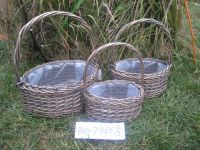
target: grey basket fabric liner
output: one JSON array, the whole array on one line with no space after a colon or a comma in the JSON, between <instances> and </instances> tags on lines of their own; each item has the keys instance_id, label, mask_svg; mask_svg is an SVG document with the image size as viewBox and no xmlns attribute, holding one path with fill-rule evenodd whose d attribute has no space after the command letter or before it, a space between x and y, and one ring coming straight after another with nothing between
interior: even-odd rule
<instances>
[{"instance_id":1,"label":"grey basket fabric liner","mask_svg":"<svg viewBox=\"0 0 200 150\"><path fill-rule=\"evenodd\" d=\"M53 86L60 87L80 82L83 80L83 72L85 67L85 63L87 62L80 60L68 60L66 61L57 61L49 63L44 64L31 70L31 71L27 73L22 77L22 81L23 81L31 85L38 86ZM95 66L91 65L90 65L88 69L87 76L90 77L94 75L96 70L95 71Z\"/></svg>"},{"instance_id":2,"label":"grey basket fabric liner","mask_svg":"<svg viewBox=\"0 0 200 150\"><path fill-rule=\"evenodd\" d=\"M87 88L87 91L91 94L100 97L104 98L117 99L131 98L132 97L139 96L140 94L140 89L133 83L127 82L123 80L114 80L107 82L108 81L102 82L98 82Z\"/></svg>"},{"instance_id":3,"label":"grey basket fabric liner","mask_svg":"<svg viewBox=\"0 0 200 150\"><path fill-rule=\"evenodd\" d=\"M115 69L119 71L121 71L133 73L141 73L141 65L139 61L139 59L135 58L134 59L130 59L120 60L115 63ZM162 71L167 68L167 63L163 61L155 59L149 58L144 58L142 59L144 66L144 73L147 74L157 73Z\"/></svg>"}]
</instances>

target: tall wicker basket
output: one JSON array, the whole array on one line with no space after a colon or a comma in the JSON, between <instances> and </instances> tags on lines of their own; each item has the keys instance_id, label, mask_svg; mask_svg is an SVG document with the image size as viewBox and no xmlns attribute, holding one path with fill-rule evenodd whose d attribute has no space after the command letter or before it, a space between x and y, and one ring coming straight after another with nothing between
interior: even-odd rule
<instances>
[{"instance_id":1,"label":"tall wicker basket","mask_svg":"<svg viewBox=\"0 0 200 150\"><path fill-rule=\"evenodd\" d=\"M88 87L86 86L88 81L86 77L86 73L89 65L90 64L92 59L95 59L95 56L98 55L102 51L108 48L113 47L120 46L124 46L129 49L136 53L141 63L142 73L141 79L139 80L143 80L143 66L142 59L140 54L132 45L125 43L117 42L113 42L115 43L109 43L100 47L93 52L88 59L86 65L84 73L85 93L84 91L85 101L85 108L87 115L91 118L102 121L114 122L123 121L127 121L137 117L140 113L144 95L143 87L138 85L135 83L130 81L120 80L109 80L101 82L97 82L93 84Z\"/></svg>"},{"instance_id":2,"label":"tall wicker basket","mask_svg":"<svg viewBox=\"0 0 200 150\"><path fill-rule=\"evenodd\" d=\"M28 71L21 77L19 73L20 47L22 40L27 32L30 30L35 23L47 17L59 15L70 17L77 21L81 23L81 24L87 32L91 42L92 50L95 48L95 44L92 32L90 26L80 17L73 14L69 12L55 11L50 11L52 12L47 12L35 17L26 24L21 30L18 37L15 50L14 57L16 76L17 84L20 90L23 97L24 106L26 111L35 115L40 116L51 117L49 118L59 117L70 114L77 113L82 111L84 107L82 89L83 91L83 73L85 65L85 61L79 60L66 60L50 62L45 64L40 65ZM90 69L90 74L87 74L88 84L89 85L95 81L97 76L97 67L91 64Z\"/></svg>"},{"instance_id":3,"label":"tall wicker basket","mask_svg":"<svg viewBox=\"0 0 200 150\"><path fill-rule=\"evenodd\" d=\"M169 58L168 62L156 59L150 58L143 58L144 68L144 84L145 98L149 99L150 98L158 97L159 96L166 90L168 78L172 64L172 52L171 48L170 48L168 52L168 56ZM134 71L136 67L138 69L137 64L138 60L134 58L131 59L123 60L124 61L121 60L112 65L111 65L110 69L112 74L112 77L115 79L126 80L135 82L140 85L141 85L141 80L140 82L141 74L139 73ZM162 29L169 39L170 43L171 47L172 46L172 39L169 30L160 22L153 19L139 19L141 20L137 20L130 22L131 23L125 25L120 29L115 38L114 41L118 41L122 34L127 30L139 23L150 23L158 26ZM123 63L129 63L130 65L129 64L130 67L125 70L125 66L123 66ZM120 66L118 65L121 63L121 68L116 65ZM158 66L156 71L155 66ZM151 66L151 67L148 66L152 65Z\"/></svg>"}]
</instances>

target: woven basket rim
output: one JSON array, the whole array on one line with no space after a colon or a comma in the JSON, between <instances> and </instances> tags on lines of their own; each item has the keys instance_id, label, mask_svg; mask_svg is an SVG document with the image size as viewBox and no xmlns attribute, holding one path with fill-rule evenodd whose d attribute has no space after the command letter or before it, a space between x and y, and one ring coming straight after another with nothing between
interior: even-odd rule
<instances>
[{"instance_id":1,"label":"woven basket rim","mask_svg":"<svg viewBox=\"0 0 200 150\"><path fill-rule=\"evenodd\" d=\"M21 78L21 82L16 85L20 85L22 84L27 87L34 88L44 89L49 90L49 89L53 90L57 90L61 89L66 90L64 89L69 90L69 88L72 90L74 86L81 86L79 87L82 88L83 84L83 79L80 81L75 82L72 84L68 84L65 86L42 86L34 85L27 83L24 79L28 74L37 69L45 65L57 63L67 62L72 63L80 62L85 63L87 62L83 60L57 60L55 61L50 61L52 62L45 63L38 65L35 67L25 72ZM98 69L97 65L93 64L90 65L93 66L95 71L94 71L90 77L90 79L94 79L98 71ZM89 78L89 77L90 76L86 77ZM76 90L77 87L75 87Z\"/></svg>"},{"instance_id":2,"label":"woven basket rim","mask_svg":"<svg viewBox=\"0 0 200 150\"><path fill-rule=\"evenodd\" d=\"M126 100L125 101L133 99L137 99L138 98L143 97L144 93L144 91L142 87L142 86L139 85L134 82L126 80L119 80L115 79L113 80L109 80L98 82L93 83L92 85L88 86L86 90L85 89L84 93L93 97L100 98L97 100L101 99L103 100L107 100L111 101L109 100L116 101L122 101ZM135 85L137 87L139 91L139 95L133 97L123 98L109 98L100 96L96 96L95 94L90 93L87 89L90 88L95 85L98 84L102 83L115 82L115 81L120 82L126 82L126 83Z\"/></svg>"},{"instance_id":3,"label":"woven basket rim","mask_svg":"<svg viewBox=\"0 0 200 150\"><path fill-rule=\"evenodd\" d=\"M161 60L152 58L150 58L146 57L148 58L143 58L141 59L155 60L160 62L166 64L165 70L164 68L162 71L153 73L145 74L144 72L144 77L146 78L156 76L160 76L160 75L162 76L165 72L169 72L172 66L173 65L171 65L166 61ZM142 73L135 73L123 71L116 70L115 67L117 62L127 60L134 60L138 58L130 58L126 59L120 60L114 63L114 65L111 65L110 69L115 71L116 72L122 73L123 74L127 74L137 76L139 76L140 78L141 74Z\"/></svg>"}]
</instances>

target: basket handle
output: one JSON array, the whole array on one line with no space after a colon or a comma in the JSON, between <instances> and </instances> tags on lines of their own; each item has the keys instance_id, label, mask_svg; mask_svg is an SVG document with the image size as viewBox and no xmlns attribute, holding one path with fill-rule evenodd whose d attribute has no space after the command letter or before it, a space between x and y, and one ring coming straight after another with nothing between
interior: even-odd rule
<instances>
[{"instance_id":1,"label":"basket handle","mask_svg":"<svg viewBox=\"0 0 200 150\"><path fill-rule=\"evenodd\" d=\"M136 53L138 57L141 64L141 69L142 67L141 71L142 77L141 75L142 85L143 87L144 77L144 66L142 61L142 57L140 53L136 48L131 45L127 43L119 42L111 42L113 43L109 43L102 46L93 51L93 52L88 58L86 62L86 66L85 67L83 76L84 88L88 87L87 86L87 73L88 67L92 60L93 58L94 60L96 55L99 55L100 52L106 49L111 50L113 49L107 49L110 47L122 46L126 47L130 50L131 50Z\"/></svg>"},{"instance_id":2,"label":"basket handle","mask_svg":"<svg viewBox=\"0 0 200 150\"><path fill-rule=\"evenodd\" d=\"M17 83L20 83L21 81L19 73L19 68L20 52L20 48L21 42L24 37L25 34L30 31L31 27L37 22L42 20L43 19L47 17L61 15L65 16L70 17L79 22L83 25L82 26L87 33L91 43L92 51L95 49L95 40L93 36L93 34L91 28L85 20L84 20L80 17L73 14L73 13L61 11L49 11L51 12L46 12L37 16L32 19L27 23L23 26L19 33L17 40L14 54L14 58L15 70Z\"/></svg>"},{"instance_id":3,"label":"basket handle","mask_svg":"<svg viewBox=\"0 0 200 150\"><path fill-rule=\"evenodd\" d=\"M118 32L116 35L116 38L115 36L114 41L118 41L121 36L124 32L132 27L137 24L142 23L149 23L154 24L160 27L165 34L166 34L169 39L170 43L170 44L173 48L173 45L172 38L168 29L168 28L165 27L164 24L154 19L150 19L142 18L144 19L135 20L127 24L126 24L123 26L122 27ZM170 48L168 52L169 62L170 67L172 63L172 49ZM114 62L114 55L112 51L112 59Z\"/></svg>"}]
</instances>

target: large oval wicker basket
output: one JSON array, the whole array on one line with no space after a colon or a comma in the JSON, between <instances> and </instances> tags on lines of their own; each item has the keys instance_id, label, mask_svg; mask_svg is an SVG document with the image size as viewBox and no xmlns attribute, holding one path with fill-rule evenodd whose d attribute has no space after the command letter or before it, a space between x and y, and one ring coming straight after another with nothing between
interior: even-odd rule
<instances>
[{"instance_id":1,"label":"large oval wicker basket","mask_svg":"<svg viewBox=\"0 0 200 150\"><path fill-rule=\"evenodd\" d=\"M47 17L59 15L70 17L81 23L81 24L87 32L91 42L92 50L95 48L95 44L91 29L89 25L80 17L68 12L56 11L50 11L42 14L34 18L27 23L21 30L18 37L15 50L14 57L17 84L20 90L23 97L24 106L26 111L35 115L42 116L50 117L52 118L80 112L84 109L83 94L82 92L83 88L83 73L85 66L86 62L81 60L66 60L50 62L45 64L40 65L30 70L21 77L20 78L19 71L20 47L22 40L27 32L30 30L35 23ZM88 86L95 81L97 77L97 67L94 65L90 65L86 76L88 80Z\"/></svg>"},{"instance_id":2,"label":"large oval wicker basket","mask_svg":"<svg viewBox=\"0 0 200 150\"><path fill-rule=\"evenodd\" d=\"M143 100L144 94L143 88L135 83L130 81L120 80L108 80L101 82L97 82L89 86L90 87L85 86L85 93L84 91L85 101L85 108L87 115L91 118L102 121L116 122L117 121L127 121L137 117L140 113ZM142 73L143 75L143 66L142 59L140 55L137 51L132 45L125 43L117 42L113 42L115 43L110 43L102 46L95 50L90 56L87 61L86 66L84 73L84 82L86 86L87 81L86 74L89 64L90 64L92 59L95 59L95 56L99 54L102 51L108 48L113 47L120 46L124 46L129 49L136 53L141 63ZM142 75L140 80L144 80Z\"/></svg>"},{"instance_id":3,"label":"large oval wicker basket","mask_svg":"<svg viewBox=\"0 0 200 150\"><path fill-rule=\"evenodd\" d=\"M172 64L172 52L171 48L170 48L168 52L168 54L169 60L167 61L169 62L151 58L143 58L144 68L144 84L145 98L148 98L146 99L157 97L161 95L166 90L168 78ZM140 85L141 85L141 79L140 81L141 75L139 71L141 70L139 63L139 59L134 58L132 59L121 60L115 63L112 64L110 68L112 75L114 79L126 80L135 82ZM169 39L170 43L172 47L172 41L170 33L168 29L160 22L153 19L139 19L141 20L137 20L130 22L130 23L123 26L116 35L114 41L118 41L122 34L127 30L139 23L149 23L154 24L158 26L162 29Z\"/></svg>"}]
</instances>

